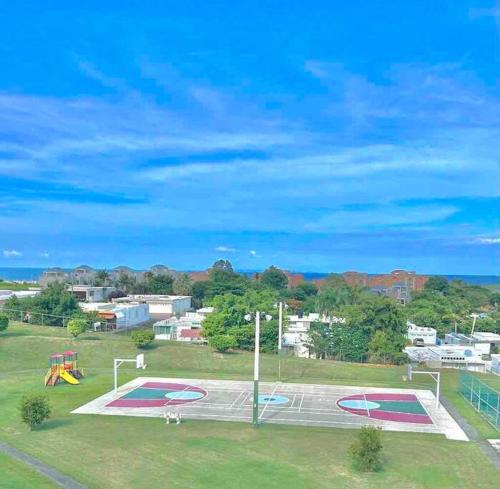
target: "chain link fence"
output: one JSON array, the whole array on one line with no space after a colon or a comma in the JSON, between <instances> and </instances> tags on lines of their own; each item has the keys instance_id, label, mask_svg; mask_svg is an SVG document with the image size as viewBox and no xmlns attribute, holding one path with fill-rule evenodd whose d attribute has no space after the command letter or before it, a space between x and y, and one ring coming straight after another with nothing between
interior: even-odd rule
<instances>
[{"instance_id":1,"label":"chain link fence","mask_svg":"<svg viewBox=\"0 0 500 489\"><path fill-rule=\"evenodd\" d=\"M475 375L467 371L461 370L459 376L459 392L481 415L485 417L490 424L500 431L500 392L487 384Z\"/></svg>"}]
</instances>

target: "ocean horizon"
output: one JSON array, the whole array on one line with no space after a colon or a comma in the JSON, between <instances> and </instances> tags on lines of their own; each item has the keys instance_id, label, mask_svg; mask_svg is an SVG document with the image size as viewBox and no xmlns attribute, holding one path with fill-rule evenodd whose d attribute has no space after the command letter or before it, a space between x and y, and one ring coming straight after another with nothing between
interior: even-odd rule
<instances>
[{"instance_id":1,"label":"ocean horizon","mask_svg":"<svg viewBox=\"0 0 500 489\"><path fill-rule=\"evenodd\" d=\"M34 281L38 280L43 271L47 269L46 267L0 267L0 278L9 281ZM434 274L437 276L441 276L445 277L449 280L460 280L473 285L500 285L500 275L471 275L449 274ZM320 279L325 277L334 272L310 272L294 271L291 273L301 273L306 280ZM237 270L238 273L249 275L259 272L258 270ZM63 268L63 270L70 271L72 268ZM373 276L379 274L367 274ZM433 274L423 274L426 275L435 275Z\"/></svg>"}]
</instances>

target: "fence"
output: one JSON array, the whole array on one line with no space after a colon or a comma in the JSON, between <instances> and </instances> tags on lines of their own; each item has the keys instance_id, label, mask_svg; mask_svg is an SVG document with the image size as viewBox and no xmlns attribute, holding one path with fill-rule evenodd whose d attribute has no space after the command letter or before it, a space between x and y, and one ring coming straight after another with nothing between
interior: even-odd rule
<instances>
[{"instance_id":1,"label":"fence","mask_svg":"<svg viewBox=\"0 0 500 489\"><path fill-rule=\"evenodd\" d=\"M478 412L485 417L490 424L497 429L500 429L500 392L491 387L481 380L475 375L467 371L461 370L459 376L459 393L463 395Z\"/></svg>"},{"instance_id":2,"label":"fence","mask_svg":"<svg viewBox=\"0 0 500 489\"><path fill-rule=\"evenodd\" d=\"M1 311L7 315L12 320L30 324L46 326L66 327L68 322L72 318L69 316L57 315L39 312L35 312L26 310L21 310L6 308L1 308ZM93 331L107 331L114 330L114 326L104 319L87 319L87 329Z\"/></svg>"}]
</instances>

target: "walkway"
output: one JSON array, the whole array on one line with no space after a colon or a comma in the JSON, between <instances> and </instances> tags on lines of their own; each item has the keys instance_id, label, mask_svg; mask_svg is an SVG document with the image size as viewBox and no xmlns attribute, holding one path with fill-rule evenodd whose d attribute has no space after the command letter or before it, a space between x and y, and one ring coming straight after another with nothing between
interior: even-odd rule
<instances>
[{"instance_id":1,"label":"walkway","mask_svg":"<svg viewBox=\"0 0 500 489\"><path fill-rule=\"evenodd\" d=\"M65 475L35 458L5 443L0 441L0 451L16 459L25 463L54 482L56 484L66 489L85 489L87 488L70 477Z\"/></svg>"}]
</instances>

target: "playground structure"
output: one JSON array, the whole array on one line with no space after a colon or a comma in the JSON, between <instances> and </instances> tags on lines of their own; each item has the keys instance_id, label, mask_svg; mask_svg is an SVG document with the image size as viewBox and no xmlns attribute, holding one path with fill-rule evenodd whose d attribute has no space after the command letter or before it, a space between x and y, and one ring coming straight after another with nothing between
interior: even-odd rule
<instances>
[{"instance_id":1,"label":"playground structure","mask_svg":"<svg viewBox=\"0 0 500 489\"><path fill-rule=\"evenodd\" d=\"M84 375L83 369L78 368L77 352L73 351L66 351L62 354L56 353L52 355L49 360L50 368L46 375L44 382L45 386L54 386L61 380L73 385L79 384L81 379Z\"/></svg>"}]
</instances>

